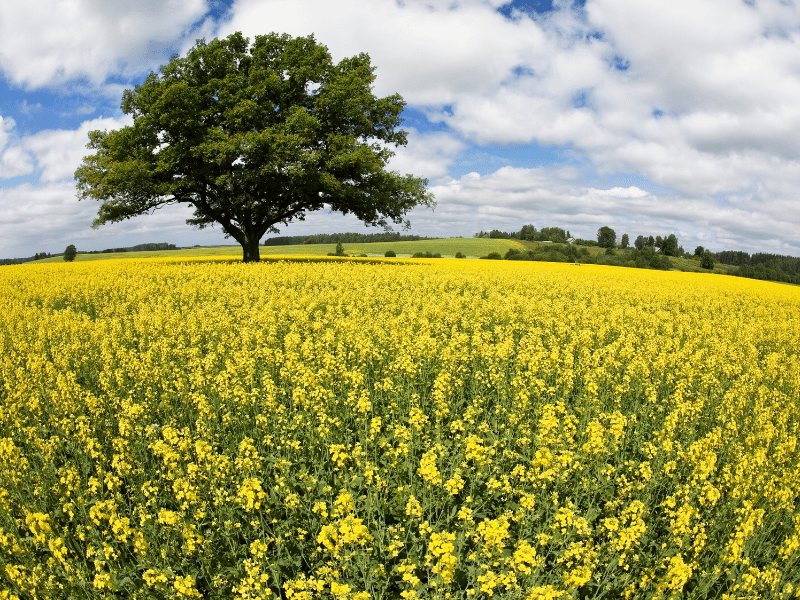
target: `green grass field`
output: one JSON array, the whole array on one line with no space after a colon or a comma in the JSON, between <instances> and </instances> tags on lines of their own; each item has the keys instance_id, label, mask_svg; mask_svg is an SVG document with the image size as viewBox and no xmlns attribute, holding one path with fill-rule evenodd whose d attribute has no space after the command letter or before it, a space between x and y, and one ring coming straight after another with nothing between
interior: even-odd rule
<instances>
[{"instance_id":1,"label":"green grass field","mask_svg":"<svg viewBox=\"0 0 800 600\"><path fill-rule=\"evenodd\" d=\"M445 238L431 240L370 243L344 245L344 252L352 256L362 254L374 256L383 256L387 250L392 250L399 256L409 256L417 252L429 252L447 257L454 257L458 251L470 258L477 258L488 255L491 251L503 254L511 247L523 248L518 241L511 240L468 238ZM114 258L139 258L160 257L183 258L211 256L222 256L242 257L242 250L239 245L233 246L199 247L177 250L90 254L78 254L76 261L104 260ZM287 246L261 246L261 257L301 255L324 256L335 251L335 244L304 244ZM61 255L35 262L63 262Z\"/></svg>"},{"instance_id":2,"label":"green grass field","mask_svg":"<svg viewBox=\"0 0 800 600\"><path fill-rule=\"evenodd\" d=\"M454 257L458 251L470 258L479 258L487 255L491 252L498 252L504 256L510 247L526 250L544 246L562 246L562 244L545 244L541 242L522 242L515 240L476 238L443 238L431 240L348 244L343 245L345 253L350 256L365 254L369 256L384 256L386 251L393 250L398 257L408 257L418 252L440 253L443 257ZM89 254L78 254L76 261L91 261L118 258L150 258L167 257L177 259L199 257L221 257L242 258L242 248L237 245L229 246L199 247L176 250ZM335 251L335 244L303 244L287 246L261 246L261 258L289 256L325 256ZM688 272L704 272L697 259L673 258L671 260L674 270ZM716 264L713 273L728 274L734 267ZM604 255L605 250L597 247L588 247L590 254L596 256ZM63 262L61 255L33 262ZM616 254L622 256L633 251L617 249Z\"/></svg>"}]
</instances>

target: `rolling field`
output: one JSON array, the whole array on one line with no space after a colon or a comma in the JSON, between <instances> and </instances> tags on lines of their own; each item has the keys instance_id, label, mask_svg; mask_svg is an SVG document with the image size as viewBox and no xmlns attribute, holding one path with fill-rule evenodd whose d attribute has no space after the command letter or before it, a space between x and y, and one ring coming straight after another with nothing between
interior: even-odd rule
<instances>
[{"instance_id":1,"label":"rolling field","mask_svg":"<svg viewBox=\"0 0 800 600\"><path fill-rule=\"evenodd\" d=\"M714 275L549 263L447 260L244 264L218 258L81 261L6 267L0 278L0 599L60 598L266 598L360 600L373 598L682 599L800 598L800 288Z\"/></svg>"},{"instance_id":2,"label":"rolling field","mask_svg":"<svg viewBox=\"0 0 800 600\"><path fill-rule=\"evenodd\" d=\"M424 252L438 253L446 257L454 257L458 251L471 258L479 258L493 252L504 254L511 247L523 248L518 241L510 240L467 238L444 238L432 240L349 244L344 245L345 252L350 255L366 254L374 256L383 256L387 250L393 250L398 256ZM165 258L182 259L198 257L227 257L242 258L242 246L231 246L201 247L176 250L89 254L78 254L75 261L87 261L123 258ZM261 258L301 255L308 256L324 256L335 251L337 244L304 244L287 246L261 246ZM38 263L63 262L62 256L36 261Z\"/></svg>"}]
</instances>

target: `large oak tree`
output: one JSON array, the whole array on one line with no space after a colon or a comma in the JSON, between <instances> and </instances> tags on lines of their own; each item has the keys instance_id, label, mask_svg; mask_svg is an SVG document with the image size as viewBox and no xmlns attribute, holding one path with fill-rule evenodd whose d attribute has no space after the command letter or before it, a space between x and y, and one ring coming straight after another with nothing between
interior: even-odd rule
<instances>
[{"instance_id":1,"label":"large oak tree","mask_svg":"<svg viewBox=\"0 0 800 600\"><path fill-rule=\"evenodd\" d=\"M416 205L434 206L425 179L386 170L388 160L395 154L391 148L407 144L406 132L399 128L404 102L399 94L377 99L371 90L375 75L367 53L334 63L327 49L311 36L295 38L276 34L255 37L253 45L238 32L222 40L198 41L183 59L177 56L133 90L124 92L121 109L133 118L133 124L114 131L91 131L88 148L94 150L76 171L78 197L102 201L93 227L142 215L169 204L186 203L195 209L189 223L200 228L219 223L224 233L242 244L244 262L259 261L259 243L264 234L323 207L345 214L352 213L366 224L389 228L391 223L408 227L406 213Z\"/></svg>"}]
</instances>

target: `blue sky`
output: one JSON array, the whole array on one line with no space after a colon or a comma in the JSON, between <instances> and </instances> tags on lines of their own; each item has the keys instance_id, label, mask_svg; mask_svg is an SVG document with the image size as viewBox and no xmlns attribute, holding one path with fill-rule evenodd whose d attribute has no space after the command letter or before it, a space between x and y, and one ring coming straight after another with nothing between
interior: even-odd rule
<instances>
[{"instance_id":1,"label":"blue sky","mask_svg":"<svg viewBox=\"0 0 800 600\"><path fill-rule=\"evenodd\" d=\"M604 224L630 236L676 234L684 248L738 249L800 255L798 195L800 177L800 8L779 0L570 1L434 0L236 0L232 2L136 0L33 0L27 4L3 3L0 15L0 257L27 256L39 251L60 252L70 243L85 251L161 240L182 245L227 243L218 228L198 231L184 224L189 212L180 206L94 230L89 227L98 205L76 199L72 174L86 151L87 131L123 127L128 121L119 108L122 91L140 82L174 53L182 54L200 37L222 37L238 30L251 37L274 30L300 36L314 33L337 59L367 51L377 69L376 94L400 93L408 103L405 115L410 144L399 149L390 167L427 178L438 207L411 211L412 234L470 236L482 229L518 230L523 224L564 227L576 236L592 238ZM355 219L320 211L282 229L282 235L366 229Z\"/></svg>"}]
</instances>

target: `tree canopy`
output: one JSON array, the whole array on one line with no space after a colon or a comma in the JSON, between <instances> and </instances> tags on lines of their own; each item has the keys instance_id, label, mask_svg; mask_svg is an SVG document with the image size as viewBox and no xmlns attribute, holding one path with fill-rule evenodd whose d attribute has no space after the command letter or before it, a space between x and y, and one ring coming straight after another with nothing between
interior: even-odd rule
<instances>
[{"instance_id":1,"label":"tree canopy","mask_svg":"<svg viewBox=\"0 0 800 600\"><path fill-rule=\"evenodd\" d=\"M385 169L395 147L407 144L406 132L399 129L404 102L398 94L379 99L371 92L375 74L368 55L363 53L334 64L326 47L316 42L313 36L293 38L275 33L256 37L253 44L239 32L222 40L198 41L183 59L177 56L133 90L124 91L122 111L133 117L133 124L114 131L91 131L88 147L96 152L86 157L75 173L79 199L91 198L102 202L92 227L142 215L166 205L184 203L193 206L195 215L186 222L199 228L219 224L224 232L242 245L245 262L259 261L259 240L268 232L278 232L276 225L303 219L306 213L324 208L355 216L368 225L390 228L390 222L408 228L406 213L416 205L434 206L432 195L426 189L427 180Z\"/></svg>"},{"instance_id":2,"label":"tree canopy","mask_svg":"<svg viewBox=\"0 0 800 600\"><path fill-rule=\"evenodd\" d=\"M63 260L67 262L72 262L76 259L77 251L75 245L71 244L66 247L66 248L63 254Z\"/></svg>"},{"instance_id":3,"label":"tree canopy","mask_svg":"<svg viewBox=\"0 0 800 600\"><path fill-rule=\"evenodd\" d=\"M616 244L616 234L614 230L607 226L604 226L598 229L597 234L598 246L608 248L613 248Z\"/></svg>"}]
</instances>

